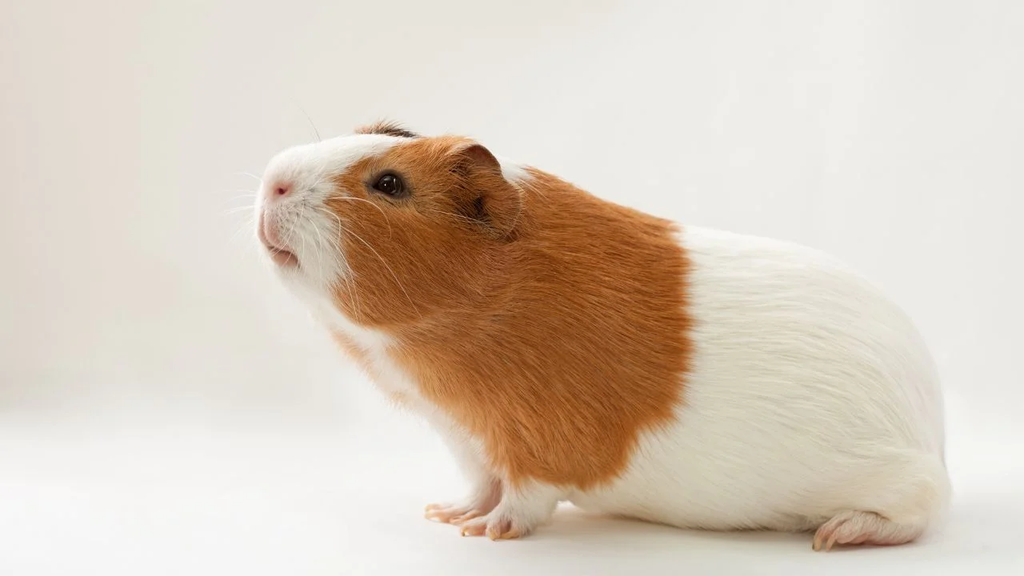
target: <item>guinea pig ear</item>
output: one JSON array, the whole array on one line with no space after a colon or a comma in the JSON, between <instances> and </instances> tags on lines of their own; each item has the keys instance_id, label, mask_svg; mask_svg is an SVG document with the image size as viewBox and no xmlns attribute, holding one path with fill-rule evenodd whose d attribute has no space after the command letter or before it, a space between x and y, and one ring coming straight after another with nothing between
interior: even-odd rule
<instances>
[{"instance_id":1,"label":"guinea pig ear","mask_svg":"<svg viewBox=\"0 0 1024 576\"><path fill-rule=\"evenodd\" d=\"M487 148L480 144L472 142L460 146L454 151L457 158L456 170L461 177L463 190L460 196L461 210L465 216L481 223L496 237L502 239L512 239L522 208L522 201L519 190L504 178L499 161L495 157Z\"/></svg>"}]
</instances>

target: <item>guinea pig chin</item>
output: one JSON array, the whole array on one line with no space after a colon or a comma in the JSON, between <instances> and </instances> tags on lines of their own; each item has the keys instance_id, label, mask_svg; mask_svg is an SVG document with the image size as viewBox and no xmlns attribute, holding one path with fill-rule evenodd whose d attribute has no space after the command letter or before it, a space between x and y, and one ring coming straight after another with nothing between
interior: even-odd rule
<instances>
[{"instance_id":1,"label":"guinea pig chin","mask_svg":"<svg viewBox=\"0 0 1024 576\"><path fill-rule=\"evenodd\" d=\"M317 209L312 200L287 204L261 205L258 212L256 234L262 249L273 263L275 270L290 282L295 282L313 289L327 288L338 282L345 269L345 260L338 243L341 233L336 217L327 213L325 209Z\"/></svg>"}]
</instances>

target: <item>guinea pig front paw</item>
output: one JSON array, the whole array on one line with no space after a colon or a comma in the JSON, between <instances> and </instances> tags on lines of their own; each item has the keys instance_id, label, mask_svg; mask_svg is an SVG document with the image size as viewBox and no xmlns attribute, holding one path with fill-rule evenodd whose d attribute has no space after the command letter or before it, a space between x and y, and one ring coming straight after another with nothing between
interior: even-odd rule
<instances>
[{"instance_id":1,"label":"guinea pig front paw","mask_svg":"<svg viewBox=\"0 0 1024 576\"><path fill-rule=\"evenodd\" d=\"M483 516L489 513L498 505L502 495L501 483L496 479L486 479L479 482L475 485L469 497L460 503L450 504L429 504L425 510L425 518L437 522L453 524L460 524L466 521Z\"/></svg>"},{"instance_id":2,"label":"guinea pig front paw","mask_svg":"<svg viewBox=\"0 0 1024 576\"><path fill-rule=\"evenodd\" d=\"M514 539L528 534L533 528L526 523L505 515L492 513L486 516L468 520L462 524L461 532L462 536L487 536L492 540Z\"/></svg>"},{"instance_id":3,"label":"guinea pig front paw","mask_svg":"<svg viewBox=\"0 0 1024 576\"><path fill-rule=\"evenodd\" d=\"M461 535L466 536L486 536L493 540L514 539L528 535L538 526L548 521L551 517L563 492L552 486L537 483L533 483L528 487L520 487L514 490L509 490L504 493L498 506L486 515L461 522Z\"/></svg>"},{"instance_id":4,"label":"guinea pig front paw","mask_svg":"<svg viewBox=\"0 0 1024 576\"><path fill-rule=\"evenodd\" d=\"M483 516L490 512L494 506L493 504L489 507L472 504L431 504L426 507L424 517L429 520L442 523L455 524L460 524L466 521Z\"/></svg>"}]
</instances>

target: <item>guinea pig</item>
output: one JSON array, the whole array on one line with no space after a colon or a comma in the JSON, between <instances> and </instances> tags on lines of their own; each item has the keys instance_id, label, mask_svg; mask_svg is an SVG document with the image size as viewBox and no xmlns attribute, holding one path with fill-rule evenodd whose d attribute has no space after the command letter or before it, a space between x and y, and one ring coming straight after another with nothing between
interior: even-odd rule
<instances>
[{"instance_id":1,"label":"guinea pig","mask_svg":"<svg viewBox=\"0 0 1024 576\"><path fill-rule=\"evenodd\" d=\"M693 529L813 532L813 550L859 544L890 545L912 542L940 522L951 493L944 458L943 400L936 370L922 338L906 315L873 286L831 256L791 243L677 224L603 200L547 172L499 158L473 139L455 136L426 137L380 122L348 135L283 150L267 166L257 201L257 236L277 275L310 309L338 343L393 401L426 419L447 443L472 488L462 501L426 507L427 518L459 526L463 535L507 539L525 536L548 521L561 501L585 510Z\"/></svg>"}]
</instances>

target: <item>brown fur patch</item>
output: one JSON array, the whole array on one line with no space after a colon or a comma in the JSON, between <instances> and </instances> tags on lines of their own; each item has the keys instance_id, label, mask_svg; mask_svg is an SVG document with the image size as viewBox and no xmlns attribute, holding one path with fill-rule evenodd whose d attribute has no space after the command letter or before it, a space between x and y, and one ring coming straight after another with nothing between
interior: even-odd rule
<instances>
[{"instance_id":1,"label":"brown fur patch","mask_svg":"<svg viewBox=\"0 0 1024 576\"><path fill-rule=\"evenodd\" d=\"M377 158L364 159L335 181L346 193L369 202L336 200L328 203L347 229L343 249L355 276L336 290L337 306L355 322L389 332L397 341L389 356L414 379L423 397L441 408L483 443L488 459L500 476L514 484L529 479L584 489L612 480L625 469L641 432L671 423L682 394L691 351L685 282L689 264L669 222L601 200L549 174L534 170L522 190L504 180L485 155L463 153L473 144L457 137L411 139ZM375 176L385 170L400 174L411 193L404 199L392 199L371 191Z\"/></svg>"}]
</instances>

